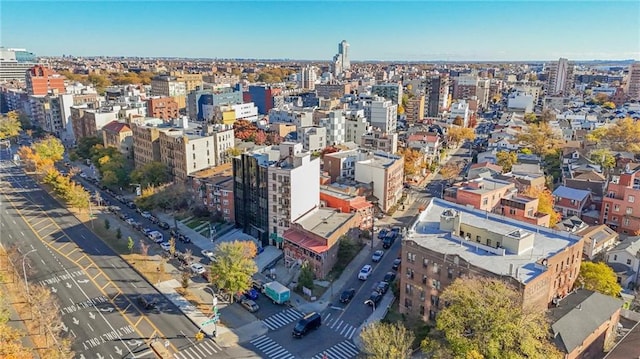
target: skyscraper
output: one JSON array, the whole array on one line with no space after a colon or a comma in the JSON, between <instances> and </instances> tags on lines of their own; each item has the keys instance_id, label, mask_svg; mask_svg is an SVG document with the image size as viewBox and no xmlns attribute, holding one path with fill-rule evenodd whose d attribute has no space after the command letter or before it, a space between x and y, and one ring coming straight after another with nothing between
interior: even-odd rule
<instances>
[{"instance_id":1,"label":"skyscraper","mask_svg":"<svg viewBox=\"0 0 640 359\"><path fill-rule=\"evenodd\" d=\"M334 76L337 77L350 68L350 61L348 51L349 53L349 45L346 40L344 40L338 44L338 53L334 56L331 64Z\"/></svg>"},{"instance_id":2,"label":"skyscraper","mask_svg":"<svg viewBox=\"0 0 640 359\"><path fill-rule=\"evenodd\" d=\"M306 66L301 68L300 79L300 87L304 89L315 90L315 82L317 77L316 70L315 66Z\"/></svg>"},{"instance_id":3,"label":"skyscraper","mask_svg":"<svg viewBox=\"0 0 640 359\"><path fill-rule=\"evenodd\" d=\"M345 40L344 40L338 44L338 54L341 56L342 60L342 67L343 71L346 70L350 69L349 49L349 45L347 41Z\"/></svg>"},{"instance_id":4,"label":"skyscraper","mask_svg":"<svg viewBox=\"0 0 640 359\"><path fill-rule=\"evenodd\" d=\"M573 86L574 80L574 64L569 62L567 58L560 58L557 63L549 65L548 72L548 78L546 88L547 95L568 95Z\"/></svg>"}]
</instances>

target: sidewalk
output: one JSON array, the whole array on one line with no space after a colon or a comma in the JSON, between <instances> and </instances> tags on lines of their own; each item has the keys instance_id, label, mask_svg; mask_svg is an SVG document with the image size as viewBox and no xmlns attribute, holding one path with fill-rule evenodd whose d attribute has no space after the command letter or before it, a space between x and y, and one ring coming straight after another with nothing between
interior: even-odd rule
<instances>
[{"instance_id":1,"label":"sidewalk","mask_svg":"<svg viewBox=\"0 0 640 359\"><path fill-rule=\"evenodd\" d=\"M364 329L368 325L372 323L378 322L383 319L386 315L389 309L395 300L393 294L390 290L383 298L375 309L372 313L357 329L353 337L353 341L356 346L363 352L362 342L360 338L360 334Z\"/></svg>"}]
</instances>

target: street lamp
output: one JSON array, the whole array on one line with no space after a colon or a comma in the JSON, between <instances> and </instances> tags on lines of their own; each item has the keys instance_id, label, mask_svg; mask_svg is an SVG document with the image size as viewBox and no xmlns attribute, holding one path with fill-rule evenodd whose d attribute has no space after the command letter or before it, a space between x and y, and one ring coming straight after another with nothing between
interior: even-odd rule
<instances>
[{"instance_id":1,"label":"street lamp","mask_svg":"<svg viewBox=\"0 0 640 359\"><path fill-rule=\"evenodd\" d=\"M375 302L369 299L364 302L364 304L369 305L373 306L372 307L372 312L375 312L376 308L376 306Z\"/></svg>"},{"instance_id":2,"label":"street lamp","mask_svg":"<svg viewBox=\"0 0 640 359\"><path fill-rule=\"evenodd\" d=\"M31 253L36 251L36 249L32 249L23 255L22 264L24 276L26 292L27 292L27 297L29 297L29 292L28 281L26 271L26 267L25 267L27 255Z\"/></svg>"}]
</instances>

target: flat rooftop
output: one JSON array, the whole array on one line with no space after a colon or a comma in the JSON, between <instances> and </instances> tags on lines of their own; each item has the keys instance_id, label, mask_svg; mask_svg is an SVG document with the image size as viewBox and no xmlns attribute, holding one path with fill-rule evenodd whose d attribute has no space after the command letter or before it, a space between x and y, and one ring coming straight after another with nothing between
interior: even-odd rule
<instances>
[{"instance_id":1,"label":"flat rooftop","mask_svg":"<svg viewBox=\"0 0 640 359\"><path fill-rule=\"evenodd\" d=\"M532 225L505 217L434 198L409 229L407 239L435 252L450 255L457 255L476 267L484 269L497 275L510 276L522 283L526 284L546 270L535 262L550 257L579 241L581 237L566 232L554 230L546 227ZM499 234L506 235L519 230L534 234L533 247L523 251L520 255L509 253L499 255L482 248L486 247L473 241L468 241L458 236L452 236L451 232L440 230L440 216L446 209L454 209L461 215L461 223Z\"/></svg>"},{"instance_id":2,"label":"flat rooftop","mask_svg":"<svg viewBox=\"0 0 640 359\"><path fill-rule=\"evenodd\" d=\"M341 213L332 208L320 208L305 215L295 222L299 224L306 230L316 234L325 238L329 238L335 231L355 215L351 213Z\"/></svg>"}]
</instances>

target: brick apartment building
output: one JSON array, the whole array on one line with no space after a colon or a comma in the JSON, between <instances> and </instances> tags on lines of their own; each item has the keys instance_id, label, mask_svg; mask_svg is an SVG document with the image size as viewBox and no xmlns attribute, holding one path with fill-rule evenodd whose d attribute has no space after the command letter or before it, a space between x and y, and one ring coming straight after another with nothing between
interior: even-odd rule
<instances>
[{"instance_id":1,"label":"brick apartment building","mask_svg":"<svg viewBox=\"0 0 640 359\"><path fill-rule=\"evenodd\" d=\"M131 158L133 150L133 133L130 127L124 122L113 121L102 127L103 145L106 147L115 147L128 158Z\"/></svg>"},{"instance_id":2,"label":"brick apartment building","mask_svg":"<svg viewBox=\"0 0 640 359\"><path fill-rule=\"evenodd\" d=\"M353 187L333 185L325 185L320 187L320 201L324 206L338 209L344 213L355 213L356 217L354 221L354 226L364 230L365 229L370 229L372 225L373 215L373 205L363 196L353 193L356 189Z\"/></svg>"},{"instance_id":3,"label":"brick apartment building","mask_svg":"<svg viewBox=\"0 0 640 359\"><path fill-rule=\"evenodd\" d=\"M56 90L60 93L65 93L66 89L64 83L65 77L56 73L56 72L51 69L41 65L37 65L28 70L25 77L27 93L30 95L46 95L49 91Z\"/></svg>"},{"instance_id":4,"label":"brick apartment building","mask_svg":"<svg viewBox=\"0 0 640 359\"><path fill-rule=\"evenodd\" d=\"M613 176L607 187L605 196L603 197L600 218L600 223L609 225L613 229L620 233L635 235L640 229L640 176L638 171L622 173L618 176ZM638 201L634 200L638 197Z\"/></svg>"},{"instance_id":5,"label":"brick apartment building","mask_svg":"<svg viewBox=\"0 0 640 359\"><path fill-rule=\"evenodd\" d=\"M400 279L400 313L417 313L423 320L435 320L439 311L445 304L439 300L442 291L457 278L463 276L483 276L502 279L515 285L522 294L523 305L546 310L552 301L565 297L572 289L578 274L582 258L583 238L574 234L554 230L517 221L435 198L431 202L409 229L407 236L402 242L402 263Z\"/></svg>"},{"instance_id":6,"label":"brick apartment building","mask_svg":"<svg viewBox=\"0 0 640 359\"><path fill-rule=\"evenodd\" d=\"M177 102L171 97L155 97L147 100L147 112L149 117L159 118L165 120L176 119L179 115L179 107Z\"/></svg>"},{"instance_id":7,"label":"brick apartment building","mask_svg":"<svg viewBox=\"0 0 640 359\"><path fill-rule=\"evenodd\" d=\"M219 166L194 173L189 176L191 187L197 193L197 197L201 200L203 205L207 207L212 213L217 214L228 223L235 223L235 217L234 200L233 189L234 185L233 180L233 172L231 163L226 163Z\"/></svg>"}]
</instances>

